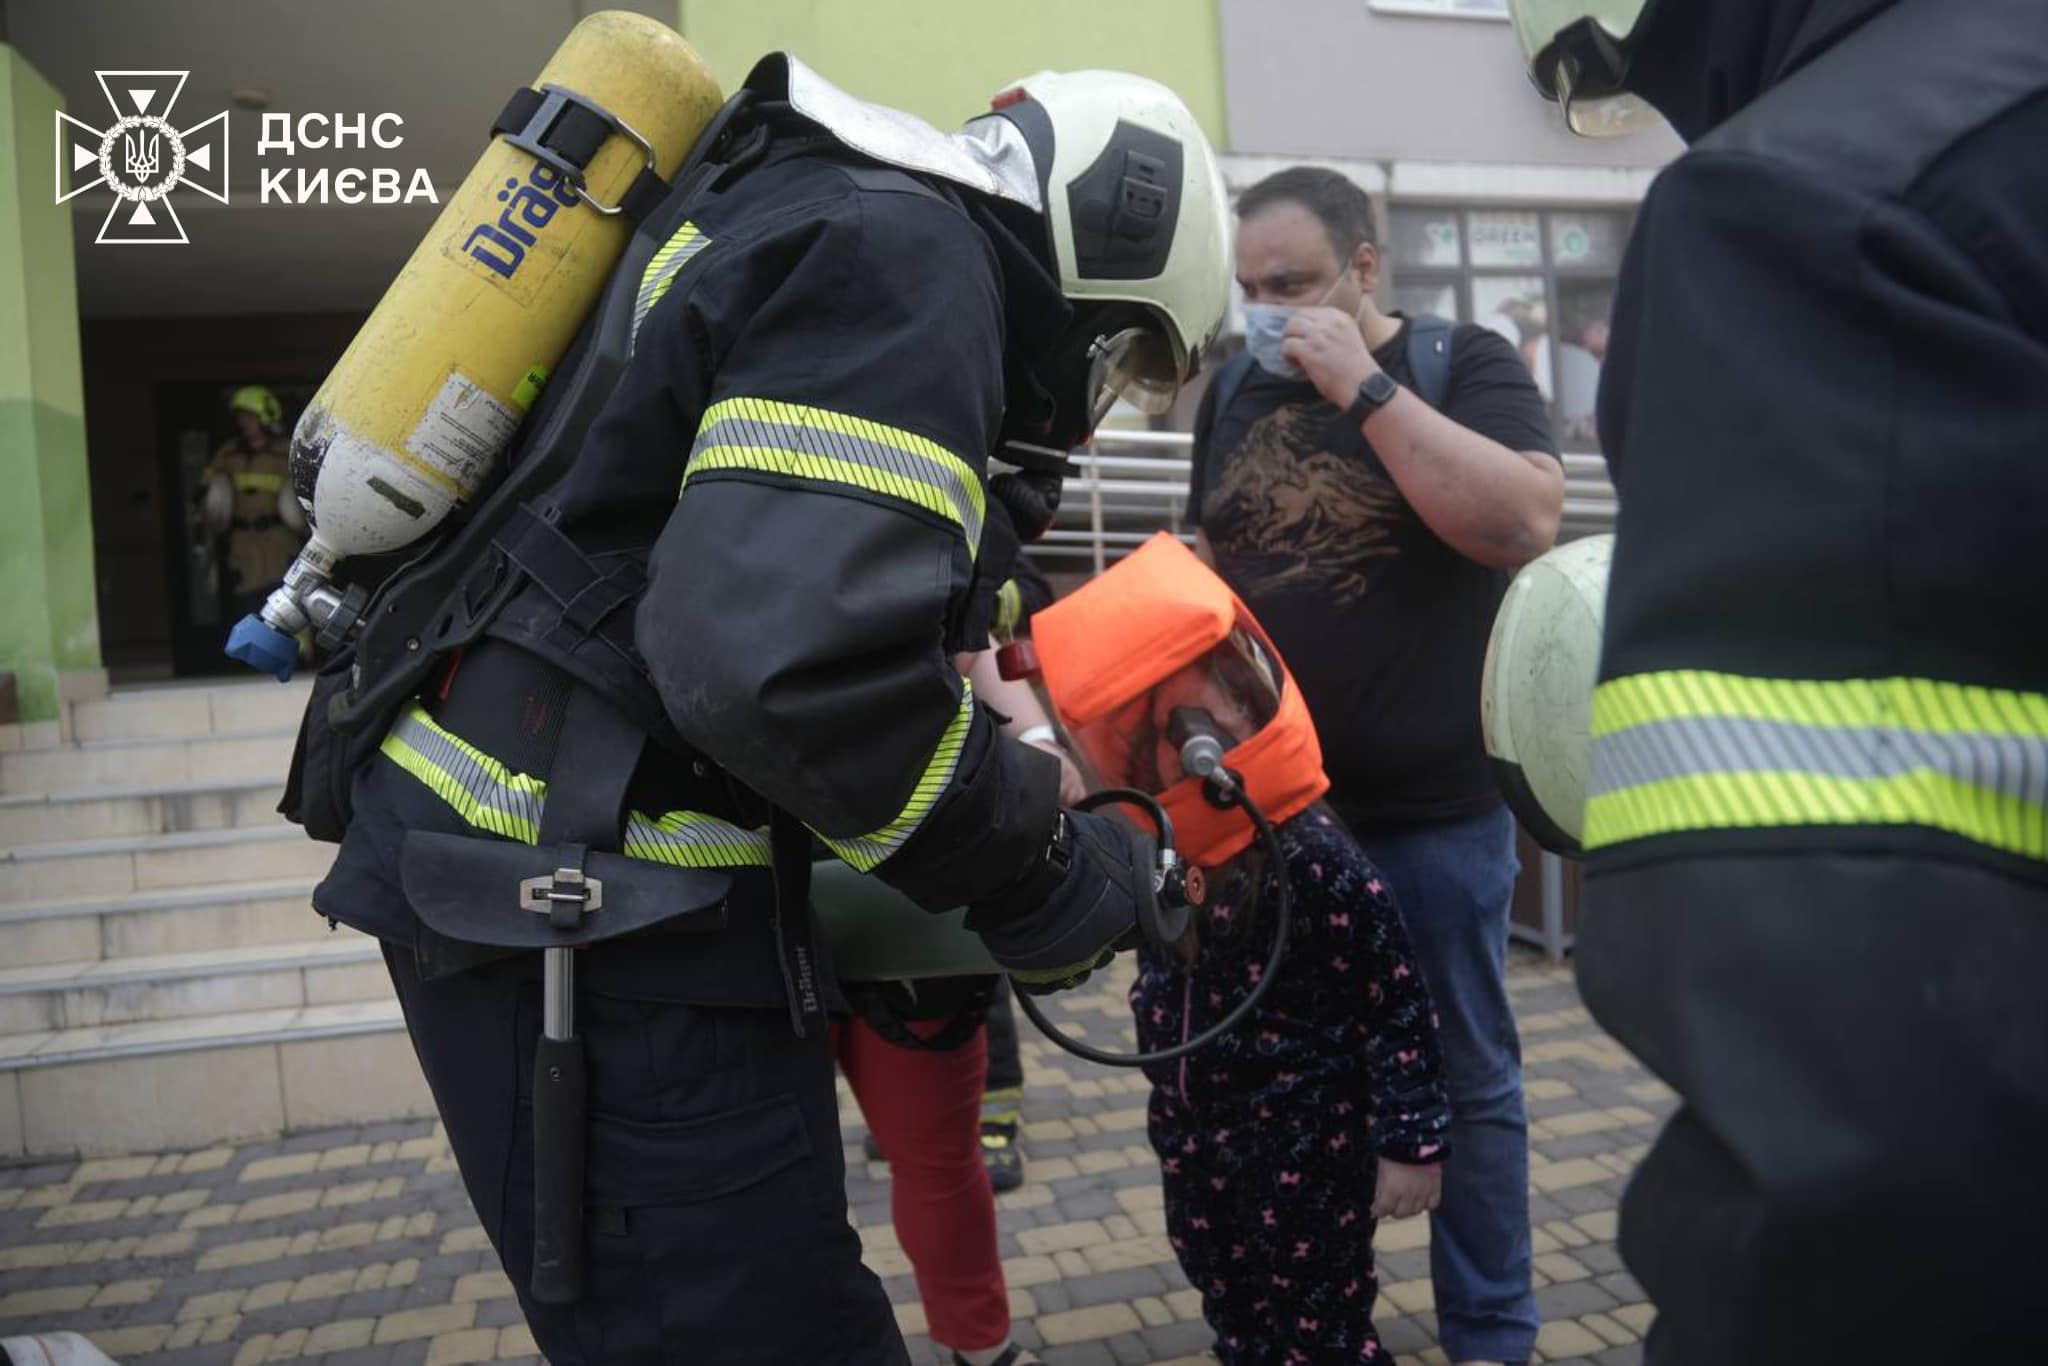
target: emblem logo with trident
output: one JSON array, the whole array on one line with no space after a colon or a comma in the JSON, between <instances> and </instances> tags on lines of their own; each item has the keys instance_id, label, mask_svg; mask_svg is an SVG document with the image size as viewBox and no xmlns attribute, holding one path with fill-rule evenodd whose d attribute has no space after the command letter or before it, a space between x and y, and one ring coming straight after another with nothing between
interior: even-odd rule
<instances>
[{"instance_id":1,"label":"emblem logo with trident","mask_svg":"<svg viewBox=\"0 0 2048 1366\"><path fill-rule=\"evenodd\" d=\"M177 129L168 118L189 73L172 71L103 71L95 73L117 121L107 130L97 129L60 111L57 115L57 202L61 203L98 188L111 191L114 199L95 241L113 244L178 244L189 240L168 195L184 185L225 204L228 196L228 116L225 111L184 130ZM75 181L67 191L65 179Z\"/></svg>"}]
</instances>

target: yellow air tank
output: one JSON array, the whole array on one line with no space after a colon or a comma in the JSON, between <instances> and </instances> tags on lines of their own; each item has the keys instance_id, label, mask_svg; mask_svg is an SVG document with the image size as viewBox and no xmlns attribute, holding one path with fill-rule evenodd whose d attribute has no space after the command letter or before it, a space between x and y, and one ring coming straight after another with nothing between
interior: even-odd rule
<instances>
[{"instance_id":1,"label":"yellow air tank","mask_svg":"<svg viewBox=\"0 0 2048 1366\"><path fill-rule=\"evenodd\" d=\"M420 539L476 491L506 449L521 419L597 299L632 234L631 219L593 206L615 206L646 165L670 179L723 101L717 83L692 47L672 29L639 14L609 10L587 16L570 32L534 84L572 92L612 115L618 123L588 163L582 194L562 173L502 137L494 137L304 412L292 437L293 483L312 513L313 537L262 613L262 624L288 634L304 628L306 597L325 584L342 558L399 549Z\"/></svg>"}]
</instances>

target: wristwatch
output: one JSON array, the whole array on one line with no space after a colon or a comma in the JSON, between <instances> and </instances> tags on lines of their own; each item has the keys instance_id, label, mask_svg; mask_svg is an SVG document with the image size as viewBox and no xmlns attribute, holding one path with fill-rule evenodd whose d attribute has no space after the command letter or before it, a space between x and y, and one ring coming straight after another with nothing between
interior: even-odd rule
<instances>
[{"instance_id":1,"label":"wristwatch","mask_svg":"<svg viewBox=\"0 0 2048 1366\"><path fill-rule=\"evenodd\" d=\"M1400 388L1399 384L1382 370L1377 370L1361 383L1355 397L1345 411L1345 417L1355 425L1361 425L1394 398Z\"/></svg>"}]
</instances>

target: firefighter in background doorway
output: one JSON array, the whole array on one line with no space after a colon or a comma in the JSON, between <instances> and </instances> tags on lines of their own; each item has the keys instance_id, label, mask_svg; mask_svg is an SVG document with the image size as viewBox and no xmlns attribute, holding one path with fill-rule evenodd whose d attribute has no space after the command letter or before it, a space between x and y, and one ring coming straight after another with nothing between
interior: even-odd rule
<instances>
[{"instance_id":1,"label":"firefighter in background doorway","mask_svg":"<svg viewBox=\"0 0 2048 1366\"><path fill-rule=\"evenodd\" d=\"M304 512L291 492L288 465L289 446L280 401L272 390L258 384L237 388L228 400L237 433L217 450L203 475L203 507L206 530L216 540L225 537L228 578L222 591L233 606L230 617L258 608L301 548L306 528Z\"/></svg>"}]
</instances>

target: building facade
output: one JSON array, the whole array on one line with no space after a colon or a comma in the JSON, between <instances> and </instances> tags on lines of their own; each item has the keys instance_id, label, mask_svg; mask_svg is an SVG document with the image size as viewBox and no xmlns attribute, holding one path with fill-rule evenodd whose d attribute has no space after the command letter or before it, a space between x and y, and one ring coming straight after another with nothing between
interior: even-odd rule
<instances>
[{"instance_id":1,"label":"building facade","mask_svg":"<svg viewBox=\"0 0 2048 1366\"><path fill-rule=\"evenodd\" d=\"M1520 348L1552 410L1560 447L1568 452L1596 453L1593 405L1616 278L1635 210L1653 176L1682 146L1666 130L1613 141L1571 136L1557 110L1535 99L1502 0L1219 0L1232 188L1240 189L1280 166L1312 161L1343 171L1375 198L1382 227L1383 305L1486 324Z\"/></svg>"},{"instance_id":2,"label":"building facade","mask_svg":"<svg viewBox=\"0 0 2048 1366\"><path fill-rule=\"evenodd\" d=\"M256 0L74 0L0 9L6 84L0 124L0 471L17 494L0 514L0 670L13 674L19 717L43 719L107 665L121 679L224 669L216 650L228 619L215 556L194 513L197 475L231 427L225 396L244 383L271 386L293 419L434 216L427 205L276 204L260 193L259 121L267 114L391 111L403 116L407 143L386 159L425 169L445 200L466 173L505 94L530 78L588 5L579 0L361 0L346 6L281 7ZM764 52L786 47L853 92L950 125L971 114L1006 81L1046 68L1120 67L1156 77L1180 91L1224 154L1227 178L1239 190L1274 168L1305 161L1336 166L1375 197L1383 224L1389 304L1485 322L1517 343L1549 397L1567 450L1591 452L1590 403L1621 246L1650 175L1677 150L1669 136L1611 144L1576 141L1528 91L1501 0L1045 0L1030 5L894 0L628 0L628 5L682 28L729 90ZM118 249L93 241L112 199L99 190L56 204L49 124L60 106L91 122L104 102L96 71L189 69L181 111L193 119L226 108L233 165L227 202L185 206L189 244ZM330 151L302 164L346 164Z\"/></svg>"}]
</instances>

